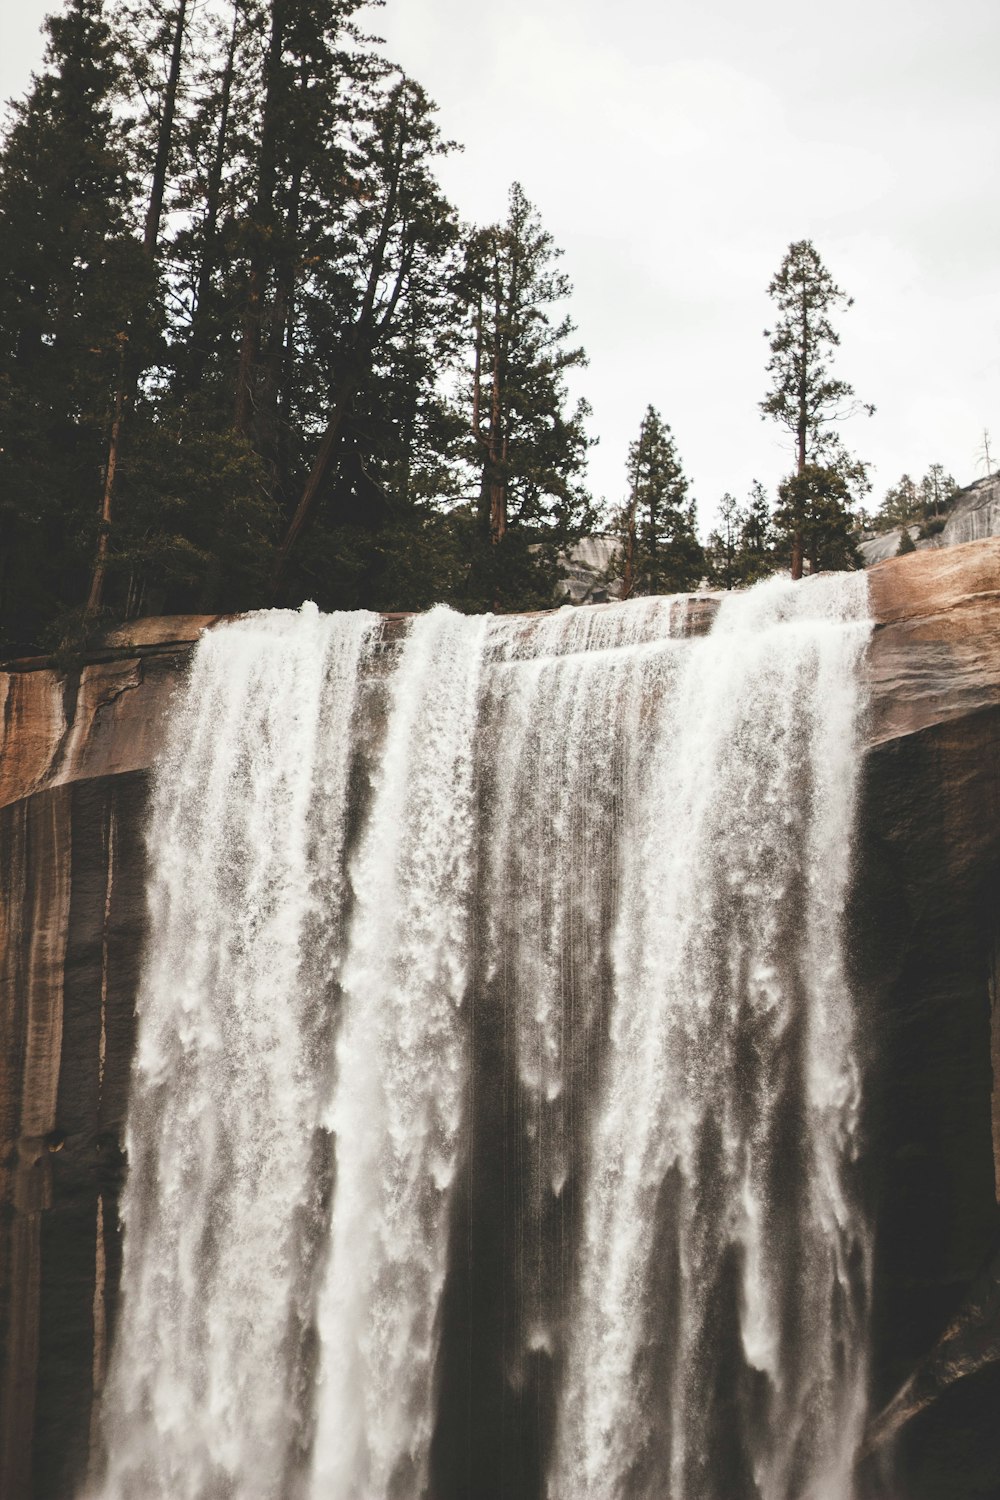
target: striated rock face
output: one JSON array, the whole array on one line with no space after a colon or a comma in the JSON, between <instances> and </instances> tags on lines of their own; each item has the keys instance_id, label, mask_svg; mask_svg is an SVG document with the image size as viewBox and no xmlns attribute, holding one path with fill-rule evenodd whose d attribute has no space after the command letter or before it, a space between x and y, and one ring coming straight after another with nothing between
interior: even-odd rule
<instances>
[{"instance_id":1,"label":"striated rock face","mask_svg":"<svg viewBox=\"0 0 1000 1500\"><path fill-rule=\"evenodd\" d=\"M869 1027L874 1079L869 1094L869 1172L877 1237L874 1348L874 1379L873 1468L888 1468L885 1493L925 1500L995 1495L1000 1487L1000 1451L995 1438L995 1413L1000 1407L1000 1094L1000 1016L996 1004L996 957L1000 915L1000 541L993 539L951 549L920 552L878 565L869 574L873 610L878 622L870 658L873 693L870 752L866 764L860 857L855 894L858 980Z\"/></svg>"},{"instance_id":2,"label":"striated rock face","mask_svg":"<svg viewBox=\"0 0 1000 1500\"><path fill-rule=\"evenodd\" d=\"M191 643L208 620L141 621L122 658L123 640L109 636L101 659L68 676L46 667L0 673L0 1124L0 1495L11 1498L70 1495L87 1457L92 1396L102 1381L120 1260L117 1203L123 1172L122 1137L133 1036L133 1012L144 916L144 817L147 772Z\"/></svg>"},{"instance_id":3,"label":"striated rock face","mask_svg":"<svg viewBox=\"0 0 1000 1500\"><path fill-rule=\"evenodd\" d=\"M919 1500L971 1500L1000 1489L994 1413L1000 1404L1000 1092L1000 982L1000 538L880 562L868 572L876 626L869 662L873 693L852 926L855 976L866 1019L871 1068L864 1172L877 1232L872 1423L865 1483L870 1492ZM117 1205L124 1168L122 1142L144 914L144 827L148 772L192 641L210 619L143 621L108 639L83 669L68 676L37 662L0 674L0 1016L0 1125L0 1496L59 1500L70 1496L87 1460L93 1397L101 1388L114 1320L120 1258ZM693 628L708 627L715 601L703 595Z\"/></svg>"}]
</instances>

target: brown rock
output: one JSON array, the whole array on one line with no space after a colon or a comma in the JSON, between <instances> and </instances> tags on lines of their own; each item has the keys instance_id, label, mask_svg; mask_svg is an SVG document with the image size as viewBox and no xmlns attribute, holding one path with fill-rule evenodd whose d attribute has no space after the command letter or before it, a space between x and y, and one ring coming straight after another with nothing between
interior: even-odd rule
<instances>
[{"instance_id":1,"label":"brown rock","mask_svg":"<svg viewBox=\"0 0 1000 1500\"><path fill-rule=\"evenodd\" d=\"M914 553L874 565L868 574L871 605L876 628L870 659L873 711L870 738L873 745L1000 704L1000 538L991 538L959 547Z\"/></svg>"}]
</instances>

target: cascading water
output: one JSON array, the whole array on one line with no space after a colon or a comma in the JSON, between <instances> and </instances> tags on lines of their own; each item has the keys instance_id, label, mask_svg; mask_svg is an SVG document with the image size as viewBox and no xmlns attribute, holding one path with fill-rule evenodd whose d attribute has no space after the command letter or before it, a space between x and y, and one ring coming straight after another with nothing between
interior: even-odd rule
<instances>
[{"instance_id":1,"label":"cascading water","mask_svg":"<svg viewBox=\"0 0 1000 1500\"><path fill-rule=\"evenodd\" d=\"M374 615L259 614L212 631L202 640L156 781L150 828L150 931L129 1122L122 1303L90 1495L111 1500L799 1500L848 1500L865 1407L869 1241L853 1185L861 1081L843 937L864 701L859 666L869 632L863 576L771 583L723 600L710 633L693 635L691 600L645 600L531 618L469 619L438 608L389 641Z\"/></svg>"}]
</instances>

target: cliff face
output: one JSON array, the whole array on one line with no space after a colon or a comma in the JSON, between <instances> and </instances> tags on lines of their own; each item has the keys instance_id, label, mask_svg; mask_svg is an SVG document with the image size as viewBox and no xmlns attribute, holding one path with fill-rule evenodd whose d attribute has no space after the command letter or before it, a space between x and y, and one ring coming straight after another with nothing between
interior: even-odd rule
<instances>
[{"instance_id":1,"label":"cliff face","mask_svg":"<svg viewBox=\"0 0 1000 1500\"><path fill-rule=\"evenodd\" d=\"M205 620L142 622L123 656L123 641L111 636L100 660L67 677L45 668L0 674L0 983L0 1121L4 1144L0 1162L0 1496L69 1496L86 1460L92 1397L103 1377L120 1257L117 1203L123 1172L122 1138L133 1035L133 1011L144 915L144 815L147 775L186 655Z\"/></svg>"},{"instance_id":2,"label":"cliff face","mask_svg":"<svg viewBox=\"0 0 1000 1500\"><path fill-rule=\"evenodd\" d=\"M865 1177L876 1227L876 1297L873 1358L874 1404L869 1481L873 1491L958 1500L995 1493L1000 1477L989 1413L1000 1398L1000 1218L996 1204L1000 1172L1000 1022L996 1010L1000 912L1000 539L883 562L868 573L877 625L868 662L873 693L852 926L854 961L871 1062ZM68 678L46 667L0 673L0 925L0 1010L4 1026L0 1071L0 1495L68 1497L87 1460L93 1396L100 1390L114 1318L120 1251L117 1204L124 1168L122 1141L144 913L144 817L147 777L191 643L208 619L146 621L109 641L80 672Z\"/></svg>"}]
</instances>

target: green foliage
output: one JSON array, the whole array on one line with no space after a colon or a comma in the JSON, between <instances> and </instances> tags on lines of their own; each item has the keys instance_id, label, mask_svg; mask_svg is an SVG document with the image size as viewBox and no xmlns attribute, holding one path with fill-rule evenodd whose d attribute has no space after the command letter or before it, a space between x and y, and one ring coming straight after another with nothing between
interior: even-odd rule
<instances>
[{"instance_id":1,"label":"green foliage","mask_svg":"<svg viewBox=\"0 0 1000 1500\"><path fill-rule=\"evenodd\" d=\"M929 536L942 529L948 511L952 506L958 487L953 477L945 472L941 464L932 464L919 482L915 482L908 474L903 474L898 482L888 490L874 519L879 528L886 530L916 522L921 525L921 535Z\"/></svg>"},{"instance_id":2,"label":"green foliage","mask_svg":"<svg viewBox=\"0 0 1000 1500\"><path fill-rule=\"evenodd\" d=\"M584 428L589 409L585 401L569 402L566 373L587 364L584 350L570 342L576 328L561 308L571 294L570 280L556 267L561 254L517 182L510 189L506 221L473 231L467 238L460 288L468 320L465 353L468 423L468 460L478 474L482 530L498 542L509 527L537 526L563 544L579 534L590 517L590 501L582 482L590 441Z\"/></svg>"},{"instance_id":3,"label":"green foliage","mask_svg":"<svg viewBox=\"0 0 1000 1500\"><path fill-rule=\"evenodd\" d=\"M0 556L0 632L17 648L39 641L47 621L84 589L97 526L108 414L121 358L124 334L149 294L148 269L133 232L133 192L124 140L113 109L118 76L111 35L98 0L73 0L62 16L51 19L45 69L23 102L15 106L0 162L0 520L5 545Z\"/></svg>"},{"instance_id":4,"label":"green foliage","mask_svg":"<svg viewBox=\"0 0 1000 1500\"><path fill-rule=\"evenodd\" d=\"M766 368L772 379L772 388L760 405L762 416L776 419L793 436L796 467L794 475L781 487L775 525L784 536L793 579L802 575L803 557L851 556L847 540L852 524L847 507L870 490L867 466L847 452L834 426L861 408L871 416L875 407L852 402L853 387L832 373L829 359L841 340L831 318L839 308L849 308L853 301L838 287L810 241L792 243L768 289L779 314L773 330L766 330L771 355ZM823 567L855 565L823 561ZM809 535L800 529L800 523L810 527Z\"/></svg>"},{"instance_id":5,"label":"green foliage","mask_svg":"<svg viewBox=\"0 0 1000 1500\"><path fill-rule=\"evenodd\" d=\"M775 554L782 563L792 566L797 546L812 573L824 570L853 569L863 565L855 538L854 524L849 511L850 493L848 483L840 469L810 464L800 473L792 475L779 486L778 501L773 520L777 538Z\"/></svg>"},{"instance_id":6,"label":"green foliage","mask_svg":"<svg viewBox=\"0 0 1000 1500\"><path fill-rule=\"evenodd\" d=\"M916 545L907 526L903 526L901 530L899 543L896 554L898 556L902 556L908 553L912 553L916 551Z\"/></svg>"},{"instance_id":7,"label":"green foliage","mask_svg":"<svg viewBox=\"0 0 1000 1500\"><path fill-rule=\"evenodd\" d=\"M637 594L666 594L684 592L696 587L706 572L706 558L695 532L695 502L688 498L689 481L684 474L673 434L658 412L651 404L644 414L637 439L629 446L627 464L629 498L616 519L616 528L622 538L622 598Z\"/></svg>"},{"instance_id":8,"label":"green foliage","mask_svg":"<svg viewBox=\"0 0 1000 1500\"><path fill-rule=\"evenodd\" d=\"M765 330L771 354L766 368L772 379L772 389L759 406L763 416L775 419L794 436L798 468L810 463L829 462L830 427L855 411L853 386L831 373L829 358L841 339L831 320L837 308L850 308L854 302L836 285L810 240L792 243L768 289L779 314L773 330ZM873 406L863 407L871 415Z\"/></svg>"},{"instance_id":9,"label":"green foliage","mask_svg":"<svg viewBox=\"0 0 1000 1500\"><path fill-rule=\"evenodd\" d=\"M432 103L355 24L362 0L222 0L208 8L188 0L69 0L51 24L47 63L0 142L0 636L10 652L83 639L100 536L102 619L160 610L239 610L273 602L281 562L281 601L313 595L324 607L417 607L446 598L465 608L550 604L558 552L592 517L584 484L586 403L569 401L565 374L585 361L562 305L570 289L536 212L515 187L505 223L463 233L435 175L453 144L440 136ZM476 319L472 307L495 298L477 326L490 369L502 347L500 407L508 534L490 548L479 519L484 457L470 433Z\"/></svg>"},{"instance_id":10,"label":"green foliage","mask_svg":"<svg viewBox=\"0 0 1000 1500\"><path fill-rule=\"evenodd\" d=\"M732 495L726 493L719 505L719 526L710 534L706 550L709 579L717 586L725 589L752 584L771 574L775 568L775 536L767 495L759 481L754 481L746 506L740 507Z\"/></svg>"}]
</instances>

